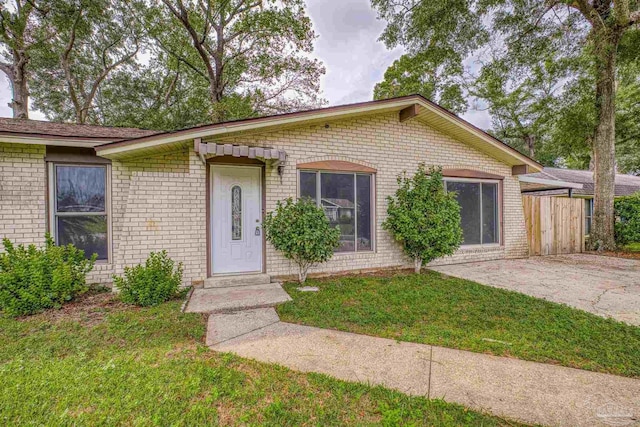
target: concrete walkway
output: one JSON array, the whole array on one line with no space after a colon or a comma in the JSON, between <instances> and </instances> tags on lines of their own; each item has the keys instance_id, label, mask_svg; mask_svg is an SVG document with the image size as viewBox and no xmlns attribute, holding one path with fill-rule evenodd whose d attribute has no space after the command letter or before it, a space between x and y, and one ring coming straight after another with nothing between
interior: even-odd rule
<instances>
[{"instance_id":1,"label":"concrete walkway","mask_svg":"<svg viewBox=\"0 0 640 427\"><path fill-rule=\"evenodd\" d=\"M627 259L587 254L534 257L526 259L501 260L429 267L431 269L451 276L458 277L495 287L517 291L522 293L575 307L605 317L609 317L635 325L640 325L640 260Z\"/></svg>"},{"instance_id":2,"label":"concrete walkway","mask_svg":"<svg viewBox=\"0 0 640 427\"><path fill-rule=\"evenodd\" d=\"M227 352L264 362L280 364L299 371L324 373L340 379L386 386L408 394L439 398L515 420L554 426L636 426L640 415L640 380L550 365L413 343L409 343L374 337L279 322L274 309L258 309L235 313L212 315L209 319L207 342L215 351Z\"/></svg>"}]
</instances>

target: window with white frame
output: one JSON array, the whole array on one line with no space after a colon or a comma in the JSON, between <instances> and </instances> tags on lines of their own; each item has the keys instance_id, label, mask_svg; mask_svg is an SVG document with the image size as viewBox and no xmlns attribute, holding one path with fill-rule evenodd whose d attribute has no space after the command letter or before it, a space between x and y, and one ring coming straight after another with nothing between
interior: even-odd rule
<instances>
[{"instance_id":1,"label":"window with white frame","mask_svg":"<svg viewBox=\"0 0 640 427\"><path fill-rule=\"evenodd\" d=\"M373 174L350 172L299 171L299 196L312 198L318 205L322 207L331 225L340 229L340 244L335 252L346 252L369 251L373 250Z\"/></svg>"},{"instance_id":2,"label":"window with white frame","mask_svg":"<svg viewBox=\"0 0 640 427\"><path fill-rule=\"evenodd\" d=\"M445 183L447 191L456 192L456 199L461 207L461 224L463 232L463 245L483 245L500 243L500 226L499 185L498 181L484 180L480 181L471 179L460 179L446 178Z\"/></svg>"},{"instance_id":3,"label":"window with white frame","mask_svg":"<svg viewBox=\"0 0 640 427\"><path fill-rule=\"evenodd\" d=\"M585 199L585 234L586 236L590 235L591 227L592 229L593 213L593 205L594 199L590 198L592 199Z\"/></svg>"},{"instance_id":4,"label":"window with white frame","mask_svg":"<svg viewBox=\"0 0 640 427\"><path fill-rule=\"evenodd\" d=\"M87 258L91 257L94 253L98 255L98 260L107 261L109 257L109 178L109 165L89 165L50 163L50 227L51 233L57 245L64 245L71 244L84 251Z\"/></svg>"}]
</instances>

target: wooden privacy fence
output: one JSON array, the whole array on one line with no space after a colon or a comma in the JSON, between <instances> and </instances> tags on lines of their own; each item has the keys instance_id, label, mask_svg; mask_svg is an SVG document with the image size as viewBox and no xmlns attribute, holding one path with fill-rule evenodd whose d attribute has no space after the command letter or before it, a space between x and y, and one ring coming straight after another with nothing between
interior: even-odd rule
<instances>
[{"instance_id":1,"label":"wooden privacy fence","mask_svg":"<svg viewBox=\"0 0 640 427\"><path fill-rule=\"evenodd\" d=\"M584 200L562 197L538 196L523 196L523 203L529 246L529 255L551 255L577 253L584 251Z\"/></svg>"}]
</instances>

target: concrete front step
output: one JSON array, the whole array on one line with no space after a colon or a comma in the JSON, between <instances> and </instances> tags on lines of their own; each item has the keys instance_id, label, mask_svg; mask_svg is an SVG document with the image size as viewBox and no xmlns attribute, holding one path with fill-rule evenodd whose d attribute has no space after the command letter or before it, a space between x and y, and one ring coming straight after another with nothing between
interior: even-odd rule
<instances>
[{"instance_id":1,"label":"concrete front step","mask_svg":"<svg viewBox=\"0 0 640 427\"><path fill-rule=\"evenodd\" d=\"M279 283L270 283L266 284L218 288L206 288L194 289L185 309L186 312L207 313L222 313L234 311L268 307L272 307L278 304L291 300L290 296L283 290Z\"/></svg>"},{"instance_id":2,"label":"concrete front step","mask_svg":"<svg viewBox=\"0 0 640 427\"><path fill-rule=\"evenodd\" d=\"M271 283L271 277L267 274L262 273L258 274L248 274L234 275L216 276L205 279L204 288L219 288L243 286L249 286L267 284Z\"/></svg>"}]
</instances>

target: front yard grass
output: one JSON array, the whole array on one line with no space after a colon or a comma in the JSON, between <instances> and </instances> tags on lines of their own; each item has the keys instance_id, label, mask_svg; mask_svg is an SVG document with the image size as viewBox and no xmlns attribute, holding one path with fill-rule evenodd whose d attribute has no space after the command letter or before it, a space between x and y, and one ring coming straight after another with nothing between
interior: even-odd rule
<instances>
[{"instance_id":1,"label":"front yard grass","mask_svg":"<svg viewBox=\"0 0 640 427\"><path fill-rule=\"evenodd\" d=\"M597 316L580 310L517 293L427 271L419 275L400 273L384 276L354 276L307 281L308 285L320 287L320 292L299 292L295 283L286 284L286 290L294 300L278 307L278 313L283 321L407 341L493 354L633 377L640 377L640 328Z\"/></svg>"},{"instance_id":2,"label":"front yard grass","mask_svg":"<svg viewBox=\"0 0 640 427\"><path fill-rule=\"evenodd\" d=\"M201 344L205 328L204 318L199 315L180 313L180 301L174 301L151 308L131 308L115 301L109 293L87 296L84 303L73 303L63 308L20 320L0 318L0 425L140 425L335 425L402 424L448 426L465 425L488 426L516 424L440 401L408 396L382 388L344 382L322 375L296 373L285 368L212 352Z\"/></svg>"}]
</instances>

